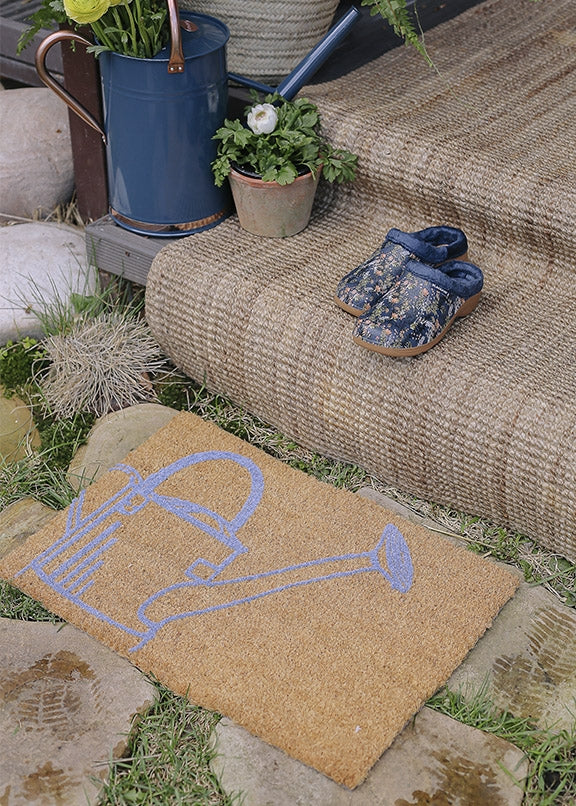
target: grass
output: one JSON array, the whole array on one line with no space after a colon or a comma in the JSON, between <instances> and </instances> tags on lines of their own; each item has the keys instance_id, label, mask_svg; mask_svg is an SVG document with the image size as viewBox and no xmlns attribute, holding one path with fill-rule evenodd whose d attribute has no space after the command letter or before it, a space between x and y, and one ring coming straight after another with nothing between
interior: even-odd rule
<instances>
[{"instance_id":1,"label":"grass","mask_svg":"<svg viewBox=\"0 0 576 806\"><path fill-rule=\"evenodd\" d=\"M211 743L212 730L220 717L196 706L157 683L157 700L148 713L138 720L137 729L128 747L128 755L121 761L111 765L110 774L101 793L101 806L116 806L122 804L194 804L198 806L232 806L233 800L223 793L209 765L214 753Z\"/></svg>"},{"instance_id":2,"label":"grass","mask_svg":"<svg viewBox=\"0 0 576 806\"><path fill-rule=\"evenodd\" d=\"M567 606L576 607L576 565L538 546L527 537L474 517L405 495L353 465L332 460L308 450L226 399L172 371L162 371L156 376L154 386L158 401L175 408L190 410L296 468L337 487L355 491L368 485L408 507L414 513L436 521L438 531L459 535L472 550L521 568L528 583L543 585ZM212 729L219 718L156 684L157 700L152 709L137 721L126 758L110 765L109 776L102 793L101 804L219 804L227 806L233 802L221 790L210 769ZM33 368L46 359L42 346L35 343L0 349L0 382L30 402L42 440L41 450L20 461L0 464L0 510L22 497L32 497L57 510L66 506L75 494L65 479L68 463L91 426L94 416L79 411L64 419L54 415L42 394L41 379ZM500 736L518 746L530 760L530 776L526 785L525 806L567 805L576 803L576 760L574 754L575 733L543 731L528 721L495 712L483 692L471 700L444 689L427 704L465 723ZM33 600L6 583L0 581L0 617L55 622L57 618ZM78 317L103 310L101 304L84 305L83 300L74 300L72 317L65 307L43 312L47 330L67 330ZM136 296L112 284L103 306L134 309Z\"/></svg>"}]
</instances>

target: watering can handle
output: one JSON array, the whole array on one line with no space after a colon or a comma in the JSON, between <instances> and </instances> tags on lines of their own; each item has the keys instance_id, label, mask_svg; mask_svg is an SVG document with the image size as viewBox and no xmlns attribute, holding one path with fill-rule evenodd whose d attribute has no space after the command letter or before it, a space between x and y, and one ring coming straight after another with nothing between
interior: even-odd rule
<instances>
[{"instance_id":1,"label":"watering can handle","mask_svg":"<svg viewBox=\"0 0 576 806\"><path fill-rule=\"evenodd\" d=\"M179 12L177 2L177 0L167 0L169 19L171 43L171 49L168 66L168 73L183 73L185 62L182 47Z\"/></svg>"},{"instance_id":2,"label":"watering can handle","mask_svg":"<svg viewBox=\"0 0 576 806\"><path fill-rule=\"evenodd\" d=\"M83 120L100 134L106 143L106 135L100 124L52 75L46 66L46 58L49 51L57 42L66 41L77 41L88 47L93 46L91 41L72 31L63 30L49 34L40 44L35 55L35 63L38 74L43 83L51 89Z\"/></svg>"}]
</instances>

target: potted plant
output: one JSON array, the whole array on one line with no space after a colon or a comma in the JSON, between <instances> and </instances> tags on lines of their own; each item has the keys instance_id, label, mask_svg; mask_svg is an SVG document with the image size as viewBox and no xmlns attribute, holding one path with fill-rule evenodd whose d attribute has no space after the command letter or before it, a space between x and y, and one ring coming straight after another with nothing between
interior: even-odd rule
<instances>
[{"instance_id":1,"label":"potted plant","mask_svg":"<svg viewBox=\"0 0 576 806\"><path fill-rule=\"evenodd\" d=\"M357 156L344 149L334 147L321 133L320 116L317 106L304 96L290 102L276 93L266 95L262 103L255 103L246 109L247 125L238 120L225 120L224 125L215 132L214 139L218 141L217 156L212 165L216 187L220 187L229 180L240 224L245 229L255 234L271 237L284 237L295 234L305 228L308 223L320 174L329 182L351 181L355 178ZM258 95L254 91L253 100L258 101Z\"/></svg>"}]
</instances>

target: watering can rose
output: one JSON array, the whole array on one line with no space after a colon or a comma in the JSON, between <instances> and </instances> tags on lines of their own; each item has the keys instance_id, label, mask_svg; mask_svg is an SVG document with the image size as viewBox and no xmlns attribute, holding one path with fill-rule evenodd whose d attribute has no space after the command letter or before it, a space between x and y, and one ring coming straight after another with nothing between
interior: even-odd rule
<instances>
[{"instance_id":1,"label":"watering can rose","mask_svg":"<svg viewBox=\"0 0 576 806\"><path fill-rule=\"evenodd\" d=\"M256 134L268 134L274 131L277 125L278 117L275 107L269 103L254 105L247 116L247 123L250 129Z\"/></svg>"}]
</instances>

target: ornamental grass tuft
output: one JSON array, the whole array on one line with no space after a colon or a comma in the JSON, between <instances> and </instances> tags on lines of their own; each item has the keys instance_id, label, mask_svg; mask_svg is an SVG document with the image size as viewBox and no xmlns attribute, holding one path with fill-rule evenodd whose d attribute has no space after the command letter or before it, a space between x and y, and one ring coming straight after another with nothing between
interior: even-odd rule
<instances>
[{"instance_id":1,"label":"ornamental grass tuft","mask_svg":"<svg viewBox=\"0 0 576 806\"><path fill-rule=\"evenodd\" d=\"M81 411L99 416L137 403L157 399L150 377L165 365L165 361L145 322L137 318L113 312L102 312L93 319L81 319L73 325L68 334L48 336L43 345L51 365L46 373L37 380L52 415L58 417L71 417Z\"/></svg>"}]
</instances>

